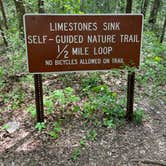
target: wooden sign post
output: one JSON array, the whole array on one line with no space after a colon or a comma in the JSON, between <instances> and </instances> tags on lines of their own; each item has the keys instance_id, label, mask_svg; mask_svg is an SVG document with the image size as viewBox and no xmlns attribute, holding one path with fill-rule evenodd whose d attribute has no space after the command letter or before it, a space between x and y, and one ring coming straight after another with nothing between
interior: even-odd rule
<instances>
[{"instance_id":1,"label":"wooden sign post","mask_svg":"<svg viewBox=\"0 0 166 166\"><path fill-rule=\"evenodd\" d=\"M139 67L140 63L140 54L143 16L139 14L137 15L130 14L118 15L108 15L110 14L102 15L55 15L39 14L35 15L31 14L24 15L25 39L27 48L28 66L29 73L37 74L55 72L63 72L108 70L115 69L123 69L126 65L132 67ZM128 84L128 94L130 94L132 87ZM36 108L43 107L44 106L39 106Z\"/></svg>"},{"instance_id":2,"label":"wooden sign post","mask_svg":"<svg viewBox=\"0 0 166 166\"><path fill-rule=\"evenodd\" d=\"M34 74L34 78L35 92L36 109L37 115L37 122L43 122L44 120L44 115L43 100L43 96L42 81L42 75L40 74Z\"/></svg>"}]
</instances>

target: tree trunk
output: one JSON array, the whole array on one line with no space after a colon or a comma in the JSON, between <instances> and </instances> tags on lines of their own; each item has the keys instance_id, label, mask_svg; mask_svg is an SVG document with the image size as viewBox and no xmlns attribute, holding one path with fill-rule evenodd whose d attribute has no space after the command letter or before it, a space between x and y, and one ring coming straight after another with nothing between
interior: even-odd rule
<instances>
[{"instance_id":1,"label":"tree trunk","mask_svg":"<svg viewBox=\"0 0 166 166\"><path fill-rule=\"evenodd\" d=\"M146 14L146 11L148 6L149 0L143 0L142 3L141 12L144 16L145 18Z\"/></svg>"},{"instance_id":2,"label":"tree trunk","mask_svg":"<svg viewBox=\"0 0 166 166\"><path fill-rule=\"evenodd\" d=\"M15 5L18 17L19 21L19 25L20 37L23 38L23 16L25 13L25 4L23 0L14 0Z\"/></svg>"},{"instance_id":3,"label":"tree trunk","mask_svg":"<svg viewBox=\"0 0 166 166\"><path fill-rule=\"evenodd\" d=\"M157 15L159 8L160 4L160 0L154 0L151 12L150 11L149 23L153 25L156 23Z\"/></svg>"},{"instance_id":4,"label":"tree trunk","mask_svg":"<svg viewBox=\"0 0 166 166\"><path fill-rule=\"evenodd\" d=\"M1 9L4 22L5 28L8 29L7 20L6 14L4 8L2 0L0 0L0 5Z\"/></svg>"},{"instance_id":5,"label":"tree trunk","mask_svg":"<svg viewBox=\"0 0 166 166\"><path fill-rule=\"evenodd\" d=\"M132 0L127 0L126 11L126 13L131 13L132 11Z\"/></svg>"},{"instance_id":6,"label":"tree trunk","mask_svg":"<svg viewBox=\"0 0 166 166\"><path fill-rule=\"evenodd\" d=\"M45 13L44 8L44 0L38 0L38 7L39 13Z\"/></svg>"},{"instance_id":7,"label":"tree trunk","mask_svg":"<svg viewBox=\"0 0 166 166\"><path fill-rule=\"evenodd\" d=\"M165 32L166 26L166 17L165 15L164 25L163 23L162 33L160 39L160 43L162 43L164 39Z\"/></svg>"},{"instance_id":8,"label":"tree trunk","mask_svg":"<svg viewBox=\"0 0 166 166\"><path fill-rule=\"evenodd\" d=\"M3 40L6 47L8 47L8 43L5 36L4 32L0 24L0 29Z\"/></svg>"}]
</instances>

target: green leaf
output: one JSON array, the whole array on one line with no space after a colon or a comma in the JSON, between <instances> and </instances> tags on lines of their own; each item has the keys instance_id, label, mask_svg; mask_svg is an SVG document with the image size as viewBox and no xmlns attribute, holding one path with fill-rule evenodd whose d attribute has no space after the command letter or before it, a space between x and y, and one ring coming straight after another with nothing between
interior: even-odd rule
<instances>
[{"instance_id":1,"label":"green leaf","mask_svg":"<svg viewBox=\"0 0 166 166\"><path fill-rule=\"evenodd\" d=\"M97 136L97 132L93 129L91 130L90 131L88 137L91 141L94 141L95 140Z\"/></svg>"},{"instance_id":2,"label":"green leaf","mask_svg":"<svg viewBox=\"0 0 166 166\"><path fill-rule=\"evenodd\" d=\"M73 110L74 112L78 112L80 109L80 107L78 106L74 106Z\"/></svg>"},{"instance_id":3,"label":"green leaf","mask_svg":"<svg viewBox=\"0 0 166 166\"><path fill-rule=\"evenodd\" d=\"M10 126L6 124L5 123L2 127L3 130L6 130L10 128Z\"/></svg>"},{"instance_id":4,"label":"green leaf","mask_svg":"<svg viewBox=\"0 0 166 166\"><path fill-rule=\"evenodd\" d=\"M62 129L61 128L60 124L58 122L54 122L53 126L54 126L53 130L57 132L61 132Z\"/></svg>"},{"instance_id":5,"label":"green leaf","mask_svg":"<svg viewBox=\"0 0 166 166\"><path fill-rule=\"evenodd\" d=\"M53 92L52 98L55 99L59 99L64 98L64 94L62 90L57 90Z\"/></svg>"},{"instance_id":6,"label":"green leaf","mask_svg":"<svg viewBox=\"0 0 166 166\"><path fill-rule=\"evenodd\" d=\"M35 106L31 105L28 109L28 112L31 114L32 118L35 118L36 114L36 110Z\"/></svg>"},{"instance_id":7,"label":"green leaf","mask_svg":"<svg viewBox=\"0 0 166 166\"><path fill-rule=\"evenodd\" d=\"M81 146L85 146L86 142L86 140L85 139L81 139L79 143L80 143Z\"/></svg>"},{"instance_id":8,"label":"green leaf","mask_svg":"<svg viewBox=\"0 0 166 166\"><path fill-rule=\"evenodd\" d=\"M45 122L38 122L37 124L36 122L35 128L39 131L41 131L46 128Z\"/></svg>"},{"instance_id":9,"label":"green leaf","mask_svg":"<svg viewBox=\"0 0 166 166\"><path fill-rule=\"evenodd\" d=\"M80 155L80 149L76 148L75 148L73 153L72 156L72 160L75 161L77 160Z\"/></svg>"},{"instance_id":10,"label":"green leaf","mask_svg":"<svg viewBox=\"0 0 166 166\"><path fill-rule=\"evenodd\" d=\"M55 139L57 139L59 137L58 133L55 132L55 131L51 131L50 130L49 135Z\"/></svg>"},{"instance_id":11,"label":"green leaf","mask_svg":"<svg viewBox=\"0 0 166 166\"><path fill-rule=\"evenodd\" d=\"M54 109L54 104L52 100L51 99L47 99L47 101L45 98L44 103L44 104L46 108L46 112L49 114L53 113Z\"/></svg>"},{"instance_id":12,"label":"green leaf","mask_svg":"<svg viewBox=\"0 0 166 166\"><path fill-rule=\"evenodd\" d=\"M133 119L136 124L141 124L143 119L145 115L144 116L144 111L141 109L139 109L133 112Z\"/></svg>"},{"instance_id":13,"label":"green leaf","mask_svg":"<svg viewBox=\"0 0 166 166\"><path fill-rule=\"evenodd\" d=\"M160 62L161 61L161 57L157 56L155 56L154 59L156 62Z\"/></svg>"},{"instance_id":14,"label":"green leaf","mask_svg":"<svg viewBox=\"0 0 166 166\"><path fill-rule=\"evenodd\" d=\"M69 95L74 93L74 89L70 87L68 87L64 89L64 93L65 93Z\"/></svg>"},{"instance_id":15,"label":"green leaf","mask_svg":"<svg viewBox=\"0 0 166 166\"><path fill-rule=\"evenodd\" d=\"M104 119L104 125L108 127L108 128L112 128L116 125L114 124L112 119Z\"/></svg>"}]
</instances>

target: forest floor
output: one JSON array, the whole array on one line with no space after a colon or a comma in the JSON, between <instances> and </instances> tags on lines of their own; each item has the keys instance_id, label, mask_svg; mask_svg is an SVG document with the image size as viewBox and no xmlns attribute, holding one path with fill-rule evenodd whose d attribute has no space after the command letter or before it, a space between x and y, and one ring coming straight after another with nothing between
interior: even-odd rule
<instances>
[{"instance_id":1,"label":"forest floor","mask_svg":"<svg viewBox=\"0 0 166 166\"><path fill-rule=\"evenodd\" d=\"M88 122L84 123L84 119L80 116L75 116L64 119L63 128L59 138L55 139L51 137L48 133L50 123L57 120L56 112L52 115L44 117L48 125L47 128L39 132L34 128L35 124L35 119L32 118L26 110L29 104L34 103L34 92L26 87L25 83L11 77L7 79L7 87L5 88L3 93L10 93L11 89L19 88L26 92L26 100L20 107L14 110L6 109L7 105L1 100L0 105L1 109L0 114L1 119L0 126L10 121L15 121L20 123L20 128L13 133L9 133L5 130L0 130L0 165L5 166L15 166L19 165L32 166L97 166L147 166L166 165L166 106L165 99L161 97L153 99L146 94L143 86L136 89L135 96L136 100L134 108L142 107L146 115L141 125L125 122L116 128L96 127L90 124L93 122ZM80 141L91 129L93 127L97 134L94 140L86 140L85 144L80 147ZM44 80L44 86L49 86L51 89L64 87L55 79L49 80L49 77ZM111 86L111 81L106 83L111 87L116 86L120 88L123 84L126 84L126 79L122 75L123 79L111 78L115 81ZM76 83L71 81L71 85L76 88ZM73 160L73 155L76 158ZM138 98L137 95L142 96ZM163 92L165 88L163 87Z\"/></svg>"}]
</instances>

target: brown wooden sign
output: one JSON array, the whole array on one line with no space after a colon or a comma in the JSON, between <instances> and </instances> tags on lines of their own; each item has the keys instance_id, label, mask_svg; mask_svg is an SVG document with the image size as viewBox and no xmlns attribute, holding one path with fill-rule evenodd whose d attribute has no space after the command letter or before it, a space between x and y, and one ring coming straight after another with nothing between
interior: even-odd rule
<instances>
[{"instance_id":1,"label":"brown wooden sign","mask_svg":"<svg viewBox=\"0 0 166 166\"><path fill-rule=\"evenodd\" d=\"M124 15L44 15L42 14L34 15L29 14L24 16L25 38L27 48L28 64L29 72L32 73L57 72L77 71L98 70L109 70L113 68L121 68L127 65L132 66L138 67L140 63L140 57L141 39L143 19L143 15L130 15L132 14Z\"/></svg>"}]
</instances>

